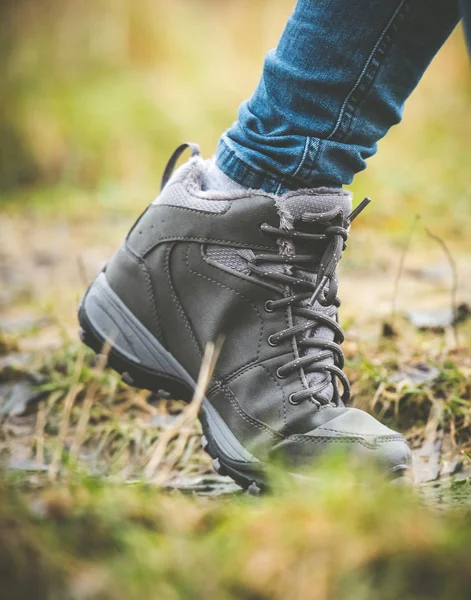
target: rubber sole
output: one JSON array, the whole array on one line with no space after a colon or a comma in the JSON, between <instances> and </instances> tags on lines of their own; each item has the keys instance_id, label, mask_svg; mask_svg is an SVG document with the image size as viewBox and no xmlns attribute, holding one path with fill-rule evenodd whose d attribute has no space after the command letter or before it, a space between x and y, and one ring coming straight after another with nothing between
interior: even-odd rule
<instances>
[{"instance_id":1,"label":"rubber sole","mask_svg":"<svg viewBox=\"0 0 471 600\"><path fill-rule=\"evenodd\" d=\"M81 302L78 313L79 325L79 336L83 342L98 354L106 353L107 365L120 374L124 383L131 386L157 392L164 390L176 398L190 402L193 396L195 383L183 368L137 320L108 285L103 272L91 285ZM213 467L219 474L229 476L239 485L253 495L257 495L269 488L266 478L263 464L242 447L209 401L205 397L199 415L203 431L201 443L204 450L211 456Z\"/></svg>"}]
</instances>

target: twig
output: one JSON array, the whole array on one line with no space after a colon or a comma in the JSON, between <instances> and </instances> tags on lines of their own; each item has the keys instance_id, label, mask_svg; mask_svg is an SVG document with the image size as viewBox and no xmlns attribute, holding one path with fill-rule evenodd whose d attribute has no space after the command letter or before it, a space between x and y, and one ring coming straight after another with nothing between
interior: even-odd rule
<instances>
[{"instance_id":1,"label":"twig","mask_svg":"<svg viewBox=\"0 0 471 600\"><path fill-rule=\"evenodd\" d=\"M400 280L402 276L404 267L405 259L410 248L413 236L414 233L419 220L420 220L420 215L416 215L412 224L409 234L407 238L401 254L399 263L394 282L393 295L392 301L391 320L392 324L394 324L396 316L397 310L397 303L399 284Z\"/></svg>"},{"instance_id":2,"label":"twig","mask_svg":"<svg viewBox=\"0 0 471 600\"><path fill-rule=\"evenodd\" d=\"M151 450L151 457L144 471L145 478L148 480L152 479L157 468L163 459L167 450L170 441L183 430L194 422L200 410L202 402L204 398L205 392L210 381L222 346L222 338L219 338L216 342L207 344L204 355L197 383L191 403L187 405L171 426L163 432Z\"/></svg>"},{"instance_id":3,"label":"twig","mask_svg":"<svg viewBox=\"0 0 471 600\"><path fill-rule=\"evenodd\" d=\"M458 312L457 303L458 281L458 275L456 263L449 249L444 240L437 235L432 233L429 229L425 228L425 233L441 247L449 263L452 276L452 284L450 292L450 297L452 320L451 325L454 337L455 346L459 346L458 331Z\"/></svg>"}]
</instances>

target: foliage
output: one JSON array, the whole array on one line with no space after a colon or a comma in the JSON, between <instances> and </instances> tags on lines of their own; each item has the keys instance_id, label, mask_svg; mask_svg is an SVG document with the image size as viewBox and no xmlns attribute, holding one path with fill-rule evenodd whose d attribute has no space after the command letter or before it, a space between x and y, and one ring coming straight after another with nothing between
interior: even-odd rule
<instances>
[{"instance_id":1,"label":"foliage","mask_svg":"<svg viewBox=\"0 0 471 600\"><path fill-rule=\"evenodd\" d=\"M4 480L0 489L0 556L2 588L9 590L9 598L43 598L66 597L94 598L231 599L241 598L268 599L302 598L359 600L409 598L417 599L468 598L471 584L469 569L471 541L471 526L466 514L453 512L440 516L425 508L407 490L391 487L373 473L352 472L342 461L332 461L317 472L315 483L290 486L276 495L259 499L240 497L227 502L185 497L177 493L166 495L142 485L104 484L102 480L84 479L50 489L25 487L20 493L18 485Z\"/></svg>"}]
</instances>

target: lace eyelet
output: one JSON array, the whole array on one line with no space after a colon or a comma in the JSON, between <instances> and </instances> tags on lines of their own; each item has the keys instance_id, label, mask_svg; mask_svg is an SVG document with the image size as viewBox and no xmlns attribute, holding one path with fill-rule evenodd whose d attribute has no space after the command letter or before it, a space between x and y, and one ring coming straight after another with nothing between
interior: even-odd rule
<instances>
[{"instance_id":1,"label":"lace eyelet","mask_svg":"<svg viewBox=\"0 0 471 600\"><path fill-rule=\"evenodd\" d=\"M288 400L291 405L295 406L299 405L299 402L294 400L293 401L294 393L293 393L289 395Z\"/></svg>"},{"instance_id":2,"label":"lace eyelet","mask_svg":"<svg viewBox=\"0 0 471 600\"><path fill-rule=\"evenodd\" d=\"M277 378L282 379L284 379L288 376L286 375L285 375L281 373L280 374L280 369L279 367L276 371L276 374Z\"/></svg>"},{"instance_id":3,"label":"lace eyelet","mask_svg":"<svg viewBox=\"0 0 471 600\"><path fill-rule=\"evenodd\" d=\"M269 313L275 312L273 311L275 310L273 307L273 301L271 300L269 300L265 302L265 311Z\"/></svg>"},{"instance_id":4,"label":"lace eyelet","mask_svg":"<svg viewBox=\"0 0 471 600\"><path fill-rule=\"evenodd\" d=\"M278 342L275 340L273 340L274 335L270 335L267 340L269 345L273 347L274 347L278 346Z\"/></svg>"}]
</instances>

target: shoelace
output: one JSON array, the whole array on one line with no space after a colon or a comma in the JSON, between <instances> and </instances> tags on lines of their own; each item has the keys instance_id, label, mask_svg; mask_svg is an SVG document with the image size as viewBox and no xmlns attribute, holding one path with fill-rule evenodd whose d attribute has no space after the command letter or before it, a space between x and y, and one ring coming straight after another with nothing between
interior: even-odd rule
<instances>
[{"instance_id":1,"label":"shoelace","mask_svg":"<svg viewBox=\"0 0 471 600\"><path fill-rule=\"evenodd\" d=\"M303 370L304 374L311 373L324 373L325 377L318 383L303 390L291 394L289 398L290 403L296 405L309 398L318 406L331 403L339 405L339 398L344 405L350 399L350 383L343 371L344 355L340 345L344 339L344 333L336 318L337 309L340 305L340 300L337 296L338 288L336 273L338 264L346 247L349 226L371 201L366 197L346 219L339 208L325 213L305 213L300 221L306 225L320 229L321 233L311 233L293 229L286 229L272 226L266 223L259 225L264 232L277 238L279 243L289 239L294 248L290 254L257 254L251 261L251 271L260 277L270 279L283 284L290 295L278 300L269 300L264 307L269 312L290 307L293 317L297 315L304 318L306 322L291 326L269 337L268 343L275 346L287 339L295 337L298 349L317 348L319 352L300 356L277 369L277 376L282 379L296 370ZM319 252L315 250L306 254L296 254L295 241L316 246L326 241L315 282L303 277L296 277L287 273L272 271L263 268L264 263L277 263L299 268L303 265L313 265L319 262ZM315 334L311 335L311 331L321 325L327 326L334 334L334 341L316 339ZM318 396L331 382L334 388L334 397L330 402ZM323 313L313 308L315 301L328 310ZM340 397L337 386L337 379L342 383L343 392ZM318 364L328 359L333 359L333 364ZM307 291L294 292L294 288L300 288Z\"/></svg>"}]
</instances>

